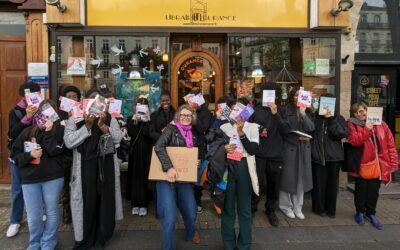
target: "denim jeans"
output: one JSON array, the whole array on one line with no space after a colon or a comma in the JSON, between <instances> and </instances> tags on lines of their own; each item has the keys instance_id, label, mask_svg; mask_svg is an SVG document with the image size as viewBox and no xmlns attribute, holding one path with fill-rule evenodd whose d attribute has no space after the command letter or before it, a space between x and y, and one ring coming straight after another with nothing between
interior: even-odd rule
<instances>
[{"instance_id":1,"label":"denim jeans","mask_svg":"<svg viewBox=\"0 0 400 250\"><path fill-rule=\"evenodd\" d=\"M21 184L21 179L18 167L16 166L12 160L9 160L11 177L11 205L10 224L20 224L22 220L23 215L24 203L23 194Z\"/></svg>"},{"instance_id":2,"label":"denim jeans","mask_svg":"<svg viewBox=\"0 0 400 250\"><path fill-rule=\"evenodd\" d=\"M163 234L164 250L170 250L175 249L174 236L174 231L177 218L176 208L178 207L183 218L186 230L186 240L190 241L194 238L195 230L194 226L196 218L196 204L194 196L193 185L189 183L177 183L171 184L165 181L156 181L157 199L157 211L160 218Z\"/></svg>"},{"instance_id":3,"label":"denim jeans","mask_svg":"<svg viewBox=\"0 0 400 250\"><path fill-rule=\"evenodd\" d=\"M51 250L55 248L58 242L58 235L57 237L59 222L59 201L60 195L64 182L64 178L60 178L53 180L39 183L29 184L23 184L22 186L26 208L30 236L29 237L29 250L34 250L38 249L47 250ZM47 218L45 222L43 222L43 204L45 209Z\"/></svg>"}]
</instances>

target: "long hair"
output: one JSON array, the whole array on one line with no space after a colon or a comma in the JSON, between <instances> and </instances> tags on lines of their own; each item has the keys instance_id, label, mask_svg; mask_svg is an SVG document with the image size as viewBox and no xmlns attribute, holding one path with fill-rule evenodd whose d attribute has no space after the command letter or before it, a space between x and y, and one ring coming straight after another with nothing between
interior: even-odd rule
<instances>
[{"instance_id":1,"label":"long hair","mask_svg":"<svg viewBox=\"0 0 400 250\"><path fill-rule=\"evenodd\" d=\"M183 110L185 109L190 111L191 113L192 111L192 121L191 123L192 125L196 124L197 120L197 115L196 111L192 108L191 108L189 104L182 104L175 113L174 117L174 121L177 122L181 121L180 120L180 115L182 111Z\"/></svg>"},{"instance_id":2,"label":"long hair","mask_svg":"<svg viewBox=\"0 0 400 250\"><path fill-rule=\"evenodd\" d=\"M45 104L49 104L54 109L57 114L58 112L58 110L56 105L53 101L49 99L44 99L40 104L38 108L39 111L37 112L40 112L42 108ZM31 137L37 137L38 133L40 130L39 126L36 124L34 124L30 134ZM51 131L50 131L51 133L55 131L56 129L60 124L60 120L58 120L53 123L53 126Z\"/></svg>"}]
</instances>

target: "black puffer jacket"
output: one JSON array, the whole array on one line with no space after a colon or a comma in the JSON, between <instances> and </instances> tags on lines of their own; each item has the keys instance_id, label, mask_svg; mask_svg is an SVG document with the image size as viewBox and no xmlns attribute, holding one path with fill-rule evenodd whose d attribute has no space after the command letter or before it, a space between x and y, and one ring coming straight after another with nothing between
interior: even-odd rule
<instances>
[{"instance_id":1,"label":"black puffer jacket","mask_svg":"<svg viewBox=\"0 0 400 250\"><path fill-rule=\"evenodd\" d=\"M342 143L340 139L347 138L349 133L347 124L344 118L340 114L334 117L328 118L322 116L316 115L314 117L315 130L311 141L312 151L312 161L324 166L326 162L336 162L344 160L344 152Z\"/></svg>"},{"instance_id":2,"label":"black puffer jacket","mask_svg":"<svg viewBox=\"0 0 400 250\"><path fill-rule=\"evenodd\" d=\"M199 155L201 160L204 160L206 153L206 147L205 136L207 132L211 125L212 115L205 105L204 104L201 108L196 111L197 115L197 122L194 126L193 124L193 129L195 132L197 136L198 145L199 149Z\"/></svg>"},{"instance_id":3,"label":"black puffer jacket","mask_svg":"<svg viewBox=\"0 0 400 250\"><path fill-rule=\"evenodd\" d=\"M175 147L186 147L186 143L184 138L180 133L178 129L175 125L169 124L165 129L161 136L157 141L154 149L162 165L164 171L166 172L171 168L173 167L172 163L169 156L168 155L166 149L166 147L170 146ZM197 141L196 135L192 127L193 140L193 144L196 148L198 146Z\"/></svg>"}]
</instances>

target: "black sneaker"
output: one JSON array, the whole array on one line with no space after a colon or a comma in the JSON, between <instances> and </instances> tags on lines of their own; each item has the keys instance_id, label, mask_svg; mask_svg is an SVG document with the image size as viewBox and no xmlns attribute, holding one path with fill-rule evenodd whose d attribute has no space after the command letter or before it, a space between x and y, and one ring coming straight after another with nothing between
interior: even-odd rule
<instances>
[{"instance_id":1,"label":"black sneaker","mask_svg":"<svg viewBox=\"0 0 400 250\"><path fill-rule=\"evenodd\" d=\"M273 212L269 213L267 213L267 217L269 222L271 226L276 227L278 227L279 223L278 219L275 213Z\"/></svg>"}]
</instances>

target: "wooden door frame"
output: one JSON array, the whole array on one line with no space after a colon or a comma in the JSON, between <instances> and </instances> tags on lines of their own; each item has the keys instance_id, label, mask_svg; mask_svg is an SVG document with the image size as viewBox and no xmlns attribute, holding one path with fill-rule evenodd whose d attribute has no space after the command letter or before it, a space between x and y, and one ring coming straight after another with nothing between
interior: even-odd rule
<instances>
[{"instance_id":1,"label":"wooden door frame","mask_svg":"<svg viewBox=\"0 0 400 250\"><path fill-rule=\"evenodd\" d=\"M205 48L197 49L190 48L181 52L172 60L171 75L171 103L176 109L178 106L178 76L177 71L178 73L180 67L184 61L191 57L197 57L195 56L201 57L209 61L215 70L215 103L219 97L223 96L223 69L221 61L215 54Z\"/></svg>"}]
</instances>

